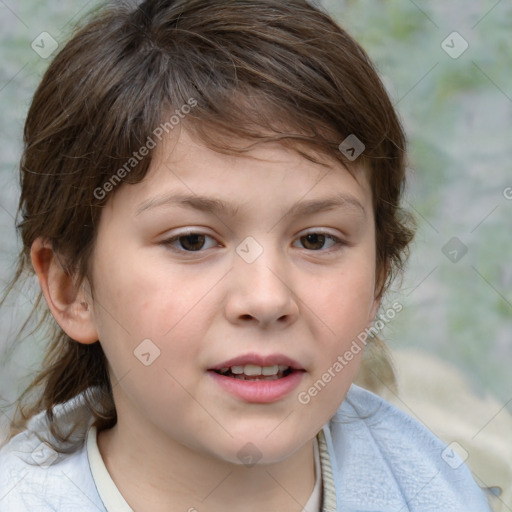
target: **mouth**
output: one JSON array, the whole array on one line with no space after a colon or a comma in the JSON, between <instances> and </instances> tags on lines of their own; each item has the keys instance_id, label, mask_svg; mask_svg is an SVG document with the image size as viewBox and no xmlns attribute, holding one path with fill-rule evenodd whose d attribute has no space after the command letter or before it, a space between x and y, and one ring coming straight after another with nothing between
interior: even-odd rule
<instances>
[{"instance_id":1,"label":"mouth","mask_svg":"<svg viewBox=\"0 0 512 512\"><path fill-rule=\"evenodd\" d=\"M263 355L253 352L230 359L208 369L208 373L219 388L233 397L248 403L258 403L262 404L276 402L286 398L300 385L306 371L298 362L282 354Z\"/></svg>"},{"instance_id":2,"label":"mouth","mask_svg":"<svg viewBox=\"0 0 512 512\"><path fill-rule=\"evenodd\" d=\"M243 365L234 365L229 367L225 367L218 370L211 370L222 376L245 381L271 381L281 379L287 377L293 372L299 370L294 370L291 366L285 365L281 365L261 366L253 364L247 364Z\"/></svg>"}]
</instances>

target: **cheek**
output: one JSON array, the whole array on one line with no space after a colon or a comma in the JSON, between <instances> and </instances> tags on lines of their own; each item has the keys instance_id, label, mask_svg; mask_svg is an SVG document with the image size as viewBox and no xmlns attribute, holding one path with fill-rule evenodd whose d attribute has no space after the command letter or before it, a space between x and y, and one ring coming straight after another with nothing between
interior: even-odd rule
<instances>
[{"instance_id":1,"label":"cheek","mask_svg":"<svg viewBox=\"0 0 512 512\"><path fill-rule=\"evenodd\" d=\"M157 364L179 374L183 368L176 361L193 360L195 353L200 347L188 341L200 336L201 324L197 317L204 306L200 300L213 285L207 280L194 280L185 273L150 263L133 253L132 259L118 260L116 267L98 266L95 278L97 283L95 309L95 318L100 341L114 372L118 376L141 366L136 354L150 352L150 359L157 354Z\"/></svg>"},{"instance_id":2,"label":"cheek","mask_svg":"<svg viewBox=\"0 0 512 512\"><path fill-rule=\"evenodd\" d=\"M316 290L314 295L309 291L305 304L311 304L311 308L317 308L319 317L325 322L327 330L337 339L350 337L354 335L354 331L366 328L371 319L371 312L375 298L374 294L375 284L373 272L364 270L352 269L338 272L334 278L324 280L321 285L312 286L310 290Z\"/></svg>"},{"instance_id":3,"label":"cheek","mask_svg":"<svg viewBox=\"0 0 512 512\"><path fill-rule=\"evenodd\" d=\"M310 316L317 357L311 368L310 378L301 389L298 398L299 403L308 410L312 416L318 418L318 422L314 426L319 428L334 414L341 404L350 386L355 379L363 357L365 345L358 338L370 324L370 313L374 300L374 283L371 272L353 270L338 274L336 279L324 282L323 290L317 286L315 295L309 295Z\"/></svg>"},{"instance_id":4,"label":"cheek","mask_svg":"<svg viewBox=\"0 0 512 512\"><path fill-rule=\"evenodd\" d=\"M163 307L170 290L180 286L173 276L165 275L156 267L135 252L130 255L125 254L110 258L108 248L98 257L95 275L98 308L100 315L105 321L105 327L109 326L121 328L125 332L137 332L145 336L154 335L156 332L140 332L150 327L156 328L154 320L159 309Z\"/></svg>"}]
</instances>

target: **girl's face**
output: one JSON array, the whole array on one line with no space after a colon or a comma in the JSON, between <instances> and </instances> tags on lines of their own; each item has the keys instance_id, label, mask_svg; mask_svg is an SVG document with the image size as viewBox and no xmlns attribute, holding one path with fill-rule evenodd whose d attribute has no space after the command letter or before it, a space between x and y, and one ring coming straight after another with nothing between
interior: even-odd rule
<instances>
[{"instance_id":1,"label":"girl's face","mask_svg":"<svg viewBox=\"0 0 512 512\"><path fill-rule=\"evenodd\" d=\"M102 211L92 263L93 321L110 366L119 425L127 426L135 438L177 443L197 453L238 464L251 460L270 463L285 459L310 441L341 405L358 369L364 351L354 352L350 362L343 356L357 337L370 324L376 312L375 231L370 186L362 169L353 176L337 162L326 169L277 144L262 145L248 154L254 158L219 154L197 143L183 129L177 142L159 147L147 177L137 185L121 185ZM340 370L338 355L345 361Z\"/></svg>"}]
</instances>

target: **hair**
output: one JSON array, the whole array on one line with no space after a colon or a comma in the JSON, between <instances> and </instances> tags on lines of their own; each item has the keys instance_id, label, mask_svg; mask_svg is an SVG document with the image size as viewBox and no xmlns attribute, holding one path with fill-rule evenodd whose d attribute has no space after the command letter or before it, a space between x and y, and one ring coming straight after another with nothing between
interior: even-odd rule
<instances>
[{"instance_id":1,"label":"hair","mask_svg":"<svg viewBox=\"0 0 512 512\"><path fill-rule=\"evenodd\" d=\"M326 13L304 0L147 0L138 6L114 2L94 11L53 59L33 97L24 128L24 150L20 165L21 193L17 226L23 243L10 289L26 276L34 275L29 250L38 236L48 241L78 285L90 276L91 255L102 209L113 193L97 193L114 188L114 178L126 185L140 182L149 170L153 151L140 158L138 151L154 138L159 126L170 132L169 117L180 112L180 126L212 149L230 154L243 153L249 149L234 146L233 140L245 140L253 143L280 142L315 162L314 153L334 158L353 171L355 162L367 168L375 214L377 274L381 275L379 297L385 292L396 275L402 272L414 231L413 219L399 206L405 183L406 142L400 121L370 59L358 43ZM66 440L53 418L52 408L82 393L98 428L111 428L117 421L106 359L99 341L88 346L72 340L53 319L40 293L31 315L39 315L39 327L47 327L50 343L40 371L20 398L10 436L24 429L29 418L44 410L57 440ZM364 151L354 163L338 147L351 134L364 144Z\"/></svg>"}]
</instances>

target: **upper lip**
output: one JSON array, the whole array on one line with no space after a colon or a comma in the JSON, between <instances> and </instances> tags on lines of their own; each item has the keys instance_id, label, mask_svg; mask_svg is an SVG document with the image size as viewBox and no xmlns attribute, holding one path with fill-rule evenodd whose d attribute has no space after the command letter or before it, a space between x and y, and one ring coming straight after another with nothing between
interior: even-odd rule
<instances>
[{"instance_id":1,"label":"upper lip","mask_svg":"<svg viewBox=\"0 0 512 512\"><path fill-rule=\"evenodd\" d=\"M295 370L304 370L304 368L296 361L284 355L280 354L261 355L254 353L247 353L217 364L208 370L218 370L235 366L243 366L248 364L252 364L260 367L279 365L288 366Z\"/></svg>"}]
</instances>

